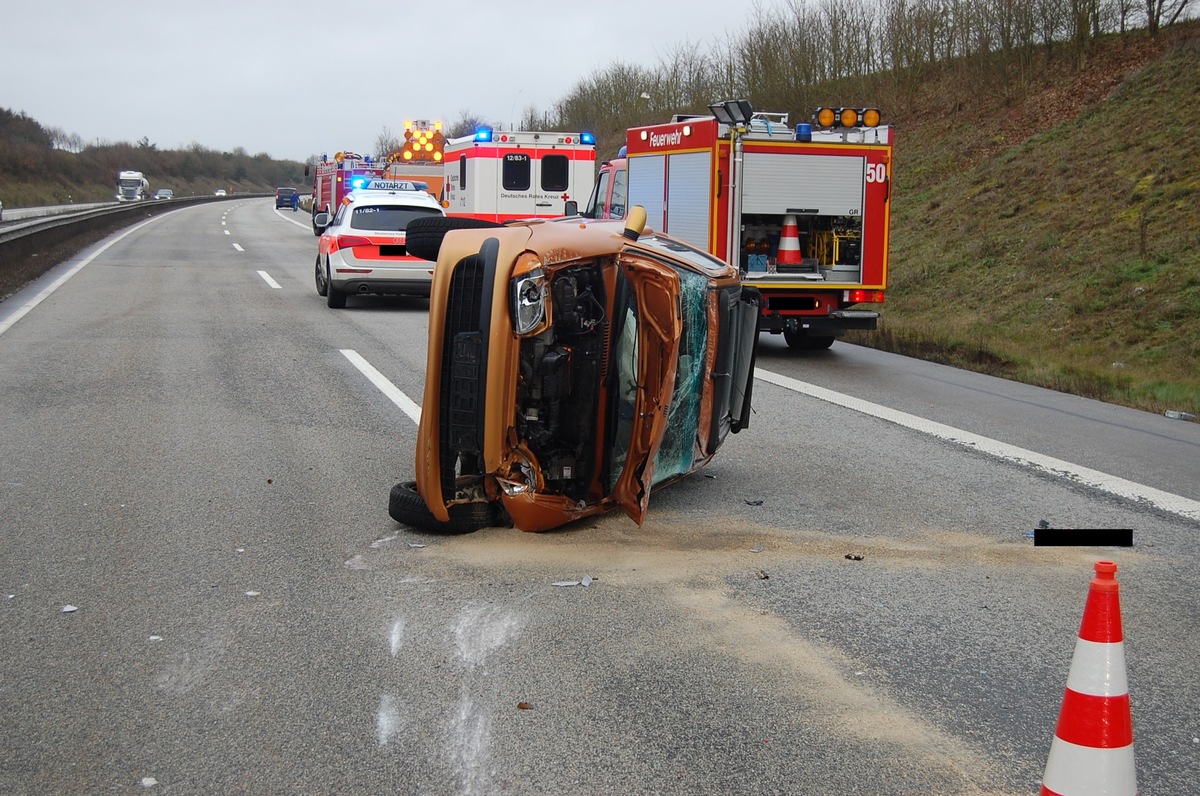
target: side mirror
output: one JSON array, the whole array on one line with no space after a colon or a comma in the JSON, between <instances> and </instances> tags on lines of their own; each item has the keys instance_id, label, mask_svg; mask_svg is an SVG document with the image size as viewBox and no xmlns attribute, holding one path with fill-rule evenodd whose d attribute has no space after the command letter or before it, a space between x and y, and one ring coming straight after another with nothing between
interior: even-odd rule
<instances>
[{"instance_id":1,"label":"side mirror","mask_svg":"<svg viewBox=\"0 0 1200 796\"><path fill-rule=\"evenodd\" d=\"M323 230L329 226L332 219L330 214L326 212L322 212L315 215L313 219L313 226Z\"/></svg>"},{"instance_id":2,"label":"side mirror","mask_svg":"<svg viewBox=\"0 0 1200 796\"><path fill-rule=\"evenodd\" d=\"M304 170L304 176L307 177L310 175L310 166L306 164Z\"/></svg>"},{"instance_id":3,"label":"side mirror","mask_svg":"<svg viewBox=\"0 0 1200 796\"><path fill-rule=\"evenodd\" d=\"M565 202L564 211L564 215L569 217L579 215L577 201L573 200L569 200Z\"/></svg>"}]
</instances>

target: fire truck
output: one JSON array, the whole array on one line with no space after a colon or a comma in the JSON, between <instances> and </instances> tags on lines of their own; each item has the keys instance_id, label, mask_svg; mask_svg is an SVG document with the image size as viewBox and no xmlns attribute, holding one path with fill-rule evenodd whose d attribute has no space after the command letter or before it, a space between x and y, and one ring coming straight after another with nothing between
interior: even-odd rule
<instances>
[{"instance_id":1,"label":"fire truck","mask_svg":"<svg viewBox=\"0 0 1200 796\"><path fill-rule=\"evenodd\" d=\"M360 156L352 152L342 151L336 153L331 161L325 154L312 170L314 178L312 197L312 215L314 219L317 214L323 212L334 213L341 204L346 194L355 189L365 187L372 179L382 179L384 175L384 167L368 156ZM314 222L312 226L314 235L320 236L321 231ZM306 165L305 176L309 176L310 168Z\"/></svg>"},{"instance_id":2,"label":"fire truck","mask_svg":"<svg viewBox=\"0 0 1200 796\"><path fill-rule=\"evenodd\" d=\"M563 216L567 202L576 202L592 188L595 172L595 138L589 133L506 131L481 128L474 135L451 139L445 143L445 206L447 215L471 217L498 222L520 219Z\"/></svg>"},{"instance_id":3,"label":"fire truck","mask_svg":"<svg viewBox=\"0 0 1200 796\"><path fill-rule=\"evenodd\" d=\"M439 200L443 198L443 186L445 179L445 169L443 164L445 140L442 121L412 120L404 123L404 143L398 151L389 154L386 159L385 176L387 180L412 182L425 185L425 190Z\"/></svg>"},{"instance_id":4,"label":"fire truck","mask_svg":"<svg viewBox=\"0 0 1200 796\"><path fill-rule=\"evenodd\" d=\"M735 100L712 105L713 116L677 115L668 123L630 129L619 157L602 165L583 217L623 217L627 206L644 205L650 227L687 241L739 267L744 282L758 287L764 299L759 331L783 335L791 348L825 349L848 329L875 330L880 313L857 305L882 303L887 285L892 153L892 128L881 124L879 110L868 108L820 108L810 122L789 127L787 113L755 112L746 100Z\"/></svg>"}]
</instances>

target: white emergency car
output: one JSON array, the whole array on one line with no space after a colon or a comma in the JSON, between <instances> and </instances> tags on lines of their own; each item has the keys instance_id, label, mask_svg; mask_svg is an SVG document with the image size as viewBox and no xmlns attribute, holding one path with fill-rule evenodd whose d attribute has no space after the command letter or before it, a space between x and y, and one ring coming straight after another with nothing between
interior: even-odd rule
<instances>
[{"instance_id":1,"label":"white emergency car","mask_svg":"<svg viewBox=\"0 0 1200 796\"><path fill-rule=\"evenodd\" d=\"M314 226L321 232L315 267L315 282L318 295L325 297L329 308L344 308L349 295L375 294L429 296L434 263L408 254L406 246L406 227L415 218L444 215L444 210L435 199L415 184L405 181L372 180L366 188L348 193L333 216L323 211L314 217Z\"/></svg>"}]
</instances>

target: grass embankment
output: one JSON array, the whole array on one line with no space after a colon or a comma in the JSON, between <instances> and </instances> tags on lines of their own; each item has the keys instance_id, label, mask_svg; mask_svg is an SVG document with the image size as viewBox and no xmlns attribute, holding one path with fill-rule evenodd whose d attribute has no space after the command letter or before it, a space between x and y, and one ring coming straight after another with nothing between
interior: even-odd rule
<instances>
[{"instance_id":1,"label":"grass embankment","mask_svg":"<svg viewBox=\"0 0 1200 796\"><path fill-rule=\"evenodd\" d=\"M1001 97L955 96L950 84L932 85L897 126L890 285L880 331L847 338L857 342L1150 411L1180 410L1200 415L1200 107L1200 26L1190 25L1152 39L1142 32L1105 41L1082 73L1045 71L1038 85L1015 102Z\"/></svg>"}]
</instances>

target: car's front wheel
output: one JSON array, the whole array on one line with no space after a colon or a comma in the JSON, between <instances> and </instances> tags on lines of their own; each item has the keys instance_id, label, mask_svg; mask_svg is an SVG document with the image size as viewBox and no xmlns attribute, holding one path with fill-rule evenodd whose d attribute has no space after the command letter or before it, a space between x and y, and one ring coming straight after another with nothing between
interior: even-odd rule
<instances>
[{"instance_id":1,"label":"car's front wheel","mask_svg":"<svg viewBox=\"0 0 1200 796\"><path fill-rule=\"evenodd\" d=\"M320 255L318 255L316 260L315 271L315 282L316 290L319 296L323 297L327 296L328 286L328 282L325 270L322 263Z\"/></svg>"},{"instance_id":2,"label":"car's front wheel","mask_svg":"<svg viewBox=\"0 0 1200 796\"><path fill-rule=\"evenodd\" d=\"M393 520L419 530L447 534L457 534L470 533L496 524L499 516L498 509L493 503L481 502L458 504L449 507L449 522L441 522L430 511L416 488L416 481L397 483L391 490L389 505L389 514Z\"/></svg>"}]
</instances>

